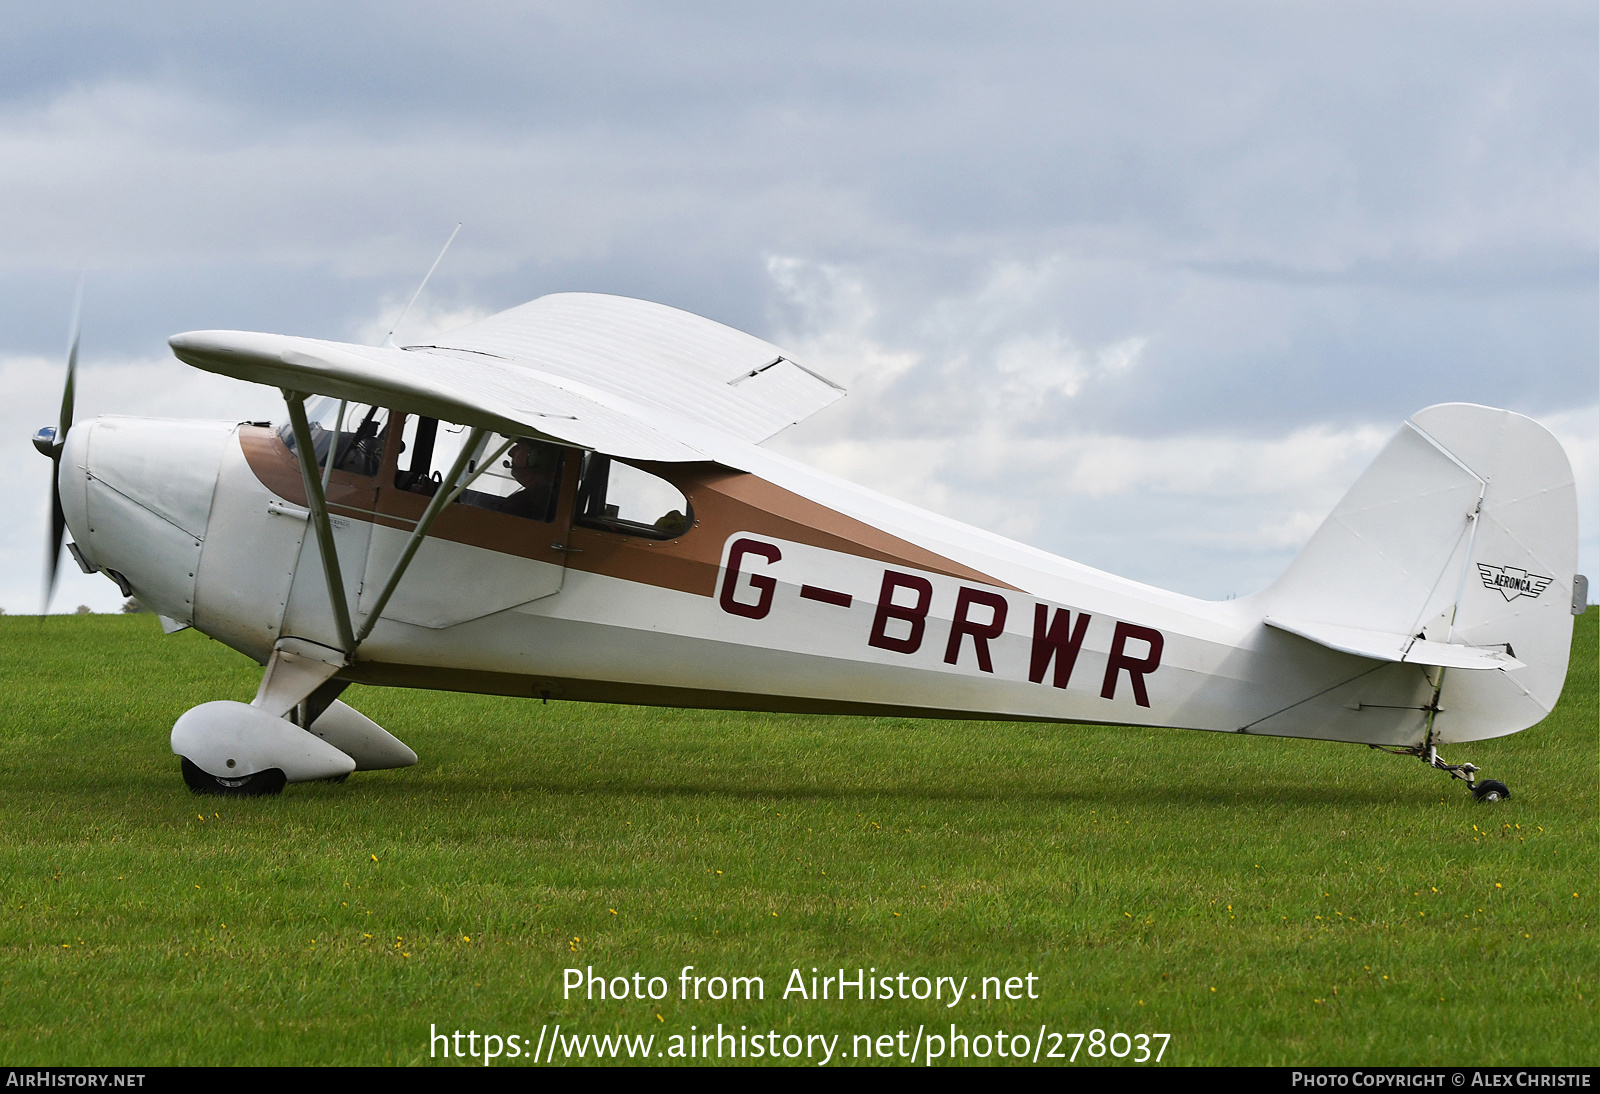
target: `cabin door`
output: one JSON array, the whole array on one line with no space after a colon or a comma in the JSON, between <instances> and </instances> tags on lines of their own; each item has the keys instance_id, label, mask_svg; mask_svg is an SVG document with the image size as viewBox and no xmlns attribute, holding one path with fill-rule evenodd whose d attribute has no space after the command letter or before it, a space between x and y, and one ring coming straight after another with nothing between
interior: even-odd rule
<instances>
[{"instance_id":1,"label":"cabin door","mask_svg":"<svg viewBox=\"0 0 1600 1094\"><path fill-rule=\"evenodd\" d=\"M383 617L430 628L446 628L559 593L564 579L581 453L546 442L489 434L470 456L469 473L491 463L435 521L384 609ZM358 606L362 614L370 613L415 527L468 440L470 429L432 419L408 415L386 454ZM495 456L509 440L512 447Z\"/></svg>"}]
</instances>

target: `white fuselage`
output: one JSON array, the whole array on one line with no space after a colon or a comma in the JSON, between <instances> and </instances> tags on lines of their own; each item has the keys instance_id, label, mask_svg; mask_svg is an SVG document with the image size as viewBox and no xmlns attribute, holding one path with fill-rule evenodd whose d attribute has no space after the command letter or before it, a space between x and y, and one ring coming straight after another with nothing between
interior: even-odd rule
<instances>
[{"instance_id":1,"label":"white fuselage","mask_svg":"<svg viewBox=\"0 0 1600 1094\"><path fill-rule=\"evenodd\" d=\"M719 537L701 545L717 568L699 592L639 579L637 574L528 558L430 536L346 675L367 682L567 698L771 710L849 711L1168 726L1401 745L1422 741L1439 669L1371 662L1263 625L1273 592L1223 603L1202 601L1127 581L882 497L740 441L725 464L952 563L941 572L869 551L816 545L759 520L726 532L697 527L683 534ZM338 646L320 554L303 502L270 489L248 459L236 424L101 417L72 429L64 454L60 487L69 528L89 566L121 574L145 604L264 663L284 637ZM351 615L361 621L407 535L404 528L348 506L334 509L333 531ZM1445 712L1437 716L1437 741L1495 735Z\"/></svg>"}]
</instances>

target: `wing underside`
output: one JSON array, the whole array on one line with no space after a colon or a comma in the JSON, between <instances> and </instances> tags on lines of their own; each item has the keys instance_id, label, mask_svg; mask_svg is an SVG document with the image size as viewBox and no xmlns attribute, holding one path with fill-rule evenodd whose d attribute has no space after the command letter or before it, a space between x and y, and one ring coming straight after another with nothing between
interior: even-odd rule
<instances>
[{"instance_id":1,"label":"wing underside","mask_svg":"<svg viewBox=\"0 0 1600 1094\"><path fill-rule=\"evenodd\" d=\"M179 359L204 370L293 390L371 403L510 433L541 436L625 458L679 463L709 458L695 439L708 429L756 444L841 398L845 390L786 358L776 346L698 316L648 302L591 294L560 294L540 299L439 337L433 345L376 347L250 332L204 331L177 335L169 341Z\"/></svg>"}]
</instances>

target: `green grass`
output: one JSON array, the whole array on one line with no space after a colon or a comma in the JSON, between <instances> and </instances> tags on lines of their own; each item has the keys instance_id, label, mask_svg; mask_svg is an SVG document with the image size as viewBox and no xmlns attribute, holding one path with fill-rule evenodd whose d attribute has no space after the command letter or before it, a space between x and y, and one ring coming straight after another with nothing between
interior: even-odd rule
<instances>
[{"instance_id":1,"label":"green grass","mask_svg":"<svg viewBox=\"0 0 1600 1094\"><path fill-rule=\"evenodd\" d=\"M1581 619L1567 690L1555 715L1525 734L1447 751L1511 785L1512 800L1485 806L1422 764L1352 746L1173 731L670 711L357 688L345 697L416 748L423 761L410 771L358 774L342 785L292 785L279 799L196 799L183 788L166 737L177 714L202 700L251 697L260 670L192 631L163 639L152 617L0 618L0 1054L5 1064L428 1063L428 1027L532 1036L556 1021L571 1033L687 1033L690 1025L844 1035L932 1029L1171 1032L1166 1064L1595 1064L1598 1060L1596 610ZM791 968L961 976L1036 975L1040 999L961 1003L782 1000ZM592 965L597 972L667 976L675 995L662 1003L562 1000L563 969ZM765 1002L676 1000L682 965L706 975L764 975Z\"/></svg>"}]
</instances>

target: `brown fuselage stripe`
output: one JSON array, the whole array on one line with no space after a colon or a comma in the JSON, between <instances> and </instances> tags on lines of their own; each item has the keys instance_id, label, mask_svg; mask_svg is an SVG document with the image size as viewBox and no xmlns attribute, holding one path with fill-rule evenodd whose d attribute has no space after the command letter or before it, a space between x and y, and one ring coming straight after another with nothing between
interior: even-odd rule
<instances>
[{"instance_id":1,"label":"brown fuselage stripe","mask_svg":"<svg viewBox=\"0 0 1600 1094\"><path fill-rule=\"evenodd\" d=\"M548 523L456 504L441 514L428 535L513 555L562 564L568 568L709 597L715 595L723 545L733 533L748 532L1011 590L1017 588L749 474L712 463L634 463L639 468L673 483L690 501L695 525L677 539L660 542L572 524L578 473L577 450L568 450L556 520ZM430 499L394 487L401 423L396 420L388 431L389 440L378 474L373 478L337 471L330 475L327 493L330 513L410 531ZM307 505L298 460L268 427L241 426L241 443L249 466L268 490L295 505Z\"/></svg>"}]
</instances>

